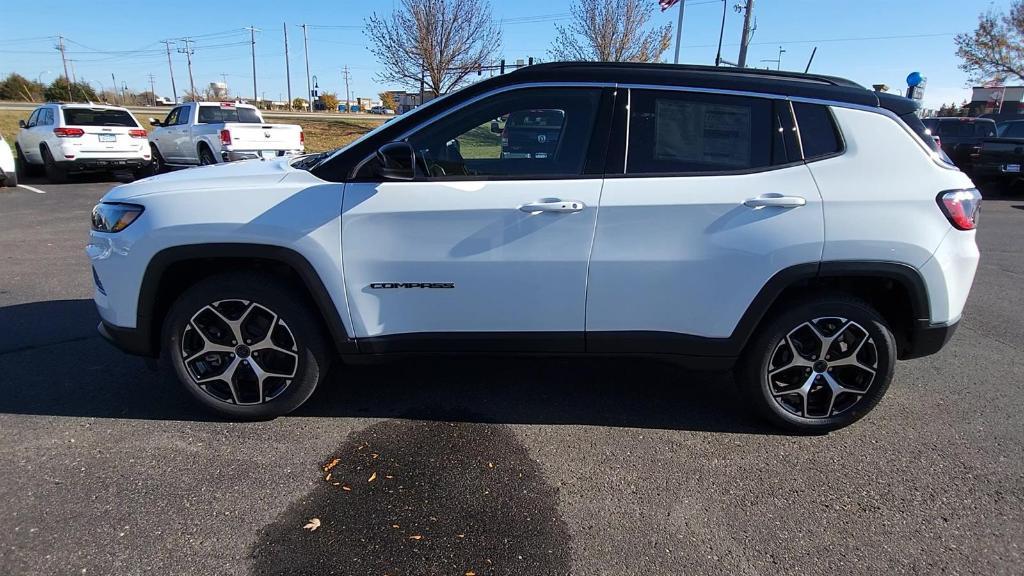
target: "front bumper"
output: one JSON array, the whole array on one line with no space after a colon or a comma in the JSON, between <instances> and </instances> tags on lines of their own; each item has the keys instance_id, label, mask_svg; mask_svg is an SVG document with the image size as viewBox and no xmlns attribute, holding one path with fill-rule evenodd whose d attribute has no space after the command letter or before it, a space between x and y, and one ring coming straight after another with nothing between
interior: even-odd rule
<instances>
[{"instance_id":1,"label":"front bumper","mask_svg":"<svg viewBox=\"0 0 1024 576\"><path fill-rule=\"evenodd\" d=\"M909 340L900 355L900 360L919 358L935 354L945 346L953 336L959 324L959 320L950 323L932 324L925 321L916 322L909 336Z\"/></svg>"},{"instance_id":2,"label":"front bumper","mask_svg":"<svg viewBox=\"0 0 1024 576\"><path fill-rule=\"evenodd\" d=\"M97 326L97 330L103 338L122 351L134 355L154 358L158 356L158 352L154 347L148 335L135 328L127 328L114 326L102 320Z\"/></svg>"}]
</instances>

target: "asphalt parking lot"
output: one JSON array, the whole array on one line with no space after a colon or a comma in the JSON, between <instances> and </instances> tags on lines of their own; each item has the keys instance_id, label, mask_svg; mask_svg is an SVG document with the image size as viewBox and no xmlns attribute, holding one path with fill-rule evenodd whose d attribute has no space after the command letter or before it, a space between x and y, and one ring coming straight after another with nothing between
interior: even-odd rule
<instances>
[{"instance_id":1,"label":"asphalt parking lot","mask_svg":"<svg viewBox=\"0 0 1024 576\"><path fill-rule=\"evenodd\" d=\"M1024 192L999 198L987 189L979 236L983 258L961 327L950 345L938 356L901 363L889 394L869 417L850 428L822 437L786 436L762 425L737 406L726 376L684 372L670 365L630 360L412 360L340 370L297 414L266 423L224 423L199 410L171 380L115 350L97 336L85 246L90 207L114 183L93 179L61 186L29 181L37 189L0 190L0 574L518 574L1020 574L1024 566L1024 304ZM316 532L302 529L314 517L321 522Z\"/></svg>"}]
</instances>

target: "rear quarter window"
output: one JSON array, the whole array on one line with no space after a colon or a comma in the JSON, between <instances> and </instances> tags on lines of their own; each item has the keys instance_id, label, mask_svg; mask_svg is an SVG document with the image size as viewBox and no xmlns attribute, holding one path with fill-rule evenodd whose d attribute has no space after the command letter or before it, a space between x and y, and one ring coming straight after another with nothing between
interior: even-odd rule
<instances>
[{"instance_id":1,"label":"rear quarter window","mask_svg":"<svg viewBox=\"0 0 1024 576\"><path fill-rule=\"evenodd\" d=\"M805 160L815 160L841 152L843 148L843 142L831 112L827 106L797 102L793 104Z\"/></svg>"},{"instance_id":2,"label":"rear quarter window","mask_svg":"<svg viewBox=\"0 0 1024 576\"><path fill-rule=\"evenodd\" d=\"M139 125L129 112L121 110L109 110L85 108L64 108L63 111L65 125L72 126L104 126L127 127L139 127Z\"/></svg>"}]
</instances>

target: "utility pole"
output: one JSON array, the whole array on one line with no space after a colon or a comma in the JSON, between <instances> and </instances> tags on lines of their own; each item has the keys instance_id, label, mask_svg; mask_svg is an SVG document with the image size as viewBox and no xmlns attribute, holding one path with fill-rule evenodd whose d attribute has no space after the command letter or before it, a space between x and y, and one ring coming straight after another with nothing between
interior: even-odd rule
<instances>
[{"instance_id":1,"label":"utility pole","mask_svg":"<svg viewBox=\"0 0 1024 576\"><path fill-rule=\"evenodd\" d=\"M151 105L156 105L155 99L156 95L155 94L155 82L153 73L149 73L148 76L151 89L150 92L150 101Z\"/></svg>"},{"instance_id":2,"label":"utility pole","mask_svg":"<svg viewBox=\"0 0 1024 576\"><path fill-rule=\"evenodd\" d=\"M679 9L676 34L676 42L674 60L675 65L679 63L682 31L683 27L685 3L686 0L679 0Z\"/></svg>"},{"instance_id":3,"label":"utility pole","mask_svg":"<svg viewBox=\"0 0 1024 576\"><path fill-rule=\"evenodd\" d=\"M118 87L114 73L112 71L111 75L112 79L112 89L114 98L116 103L119 96L118 93L119 92Z\"/></svg>"},{"instance_id":4,"label":"utility pole","mask_svg":"<svg viewBox=\"0 0 1024 576\"><path fill-rule=\"evenodd\" d=\"M192 101L196 101L197 94L195 89L194 78L192 68L191 55L194 54L194 48L192 48L192 40L189 38L184 38L180 40L185 44L185 48L178 48L177 52L186 54L189 74Z\"/></svg>"},{"instance_id":5,"label":"utility pole","mask_svg":"<svg viewBox=\"0 0 1024 576\"><path fill-rule=\"evenodd\" d=\"M305 56L305 63L307 82L307 108L309 112L312 112L312 88L310 82L309 62L308 55L308 42L307 25L302 23L301 27L303 30L304 52Z\"/></svg>"},{"instance_id":6,"label":"utility pole","mask_svg":"<svg viewBox=\"0 0 1024 576\"><path fill-rule=\"evenodd\" d=\"M286 69L286 79L288 99L287 107L290 111L292 108L292 97L290 79L290 65L288 41L287 24L283 22Z\"/></svg>"},{"instance_id":7,"label":"utility pole","mask_svg":"<svg viewBox=\"0 0 1024 576\"><path fill-rule=\"evenodd\" d=\"M723 0L723 9L720 32L718 47L717 53L715 61L715 66L719 66L722 61L721 53L726 15L727 1Z\"/></svg>"},{"instance_id":8,"label":"utility pole","mask_svg":"<svg viewBox=\"0 0 1024 576\"><path fill-rule=\"evenodd\" d=\"M170 50L171 46L174 42L170 40L160 41L165 44L166 48L168 64L170 74L170 78L172 86L172 98L174 105L178 102L177 98L176 86L173 73L173 69Z\"/></svg>"},{"instance_id":9,"label":"utility pole","mask_svg":"<svg viewBox=\"0 0 1024 576\"><path fill-rule=\"evenodd\" d=\"M343 77L345 82L346 92L346 103L345 101L346 112L351 112L350 108L351 98L349 88L350 73L347 64L343 71Z\"/></svg>"},{"instance_id":10,"label":"utility pole","mask_svg":"<svg viewBox=\"0 0 1024 576\"><path fill-rule=\"evenodd\" d=\"M754 0L746 0L746 5L744 9L744 20L738 60L738 67L742 68L746 66L746 62L748 49L756 23L752 28L753 20L752 16L754 7Z\"/></svg>"},{"instance_id":11,"label":"utility pole","mask_svg":"<svg viewBox=\"0 0 1024 576\"><path fill-rule=\"evenodd\" d=\"M70 77L68 73L67 61L65 53L65 47L63 37L58 33L58 44L56 48L60 51L64 69L64 74L65 80L68 84L68 92L69 102L73 100Z\"/></svg>"},{"instance_id":12,"label":"utility pole","mask_svg":"<svg viewBox=\"0 0 1024 576\"><path fill-rule=\"evenodd\" d=\"M259 31L263 31L251 26L244 29L251 31L250 32L251 38L251 53L252 61L253 83L253 98L254 102L259 103L257 87L255 52L255 32Z\"/></svg>"}]
</instances>

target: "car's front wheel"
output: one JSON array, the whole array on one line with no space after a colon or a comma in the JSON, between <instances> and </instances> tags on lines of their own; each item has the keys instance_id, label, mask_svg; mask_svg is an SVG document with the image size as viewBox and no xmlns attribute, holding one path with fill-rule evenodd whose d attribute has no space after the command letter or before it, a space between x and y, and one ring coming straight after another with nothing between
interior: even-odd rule
<instances>
[{"instance_id":1,"label":"car's front wheel","mask_svg":"<svg viewBox=\"0 0 1024 576\"><path fill-rule=\"evenodd\" d=\"M319 323L308 306L295 298L295 289L271 276L254 273L229 273L205 279L187 290L173 305L164 323L163 354L170 362L178 379L195 399L208 408L229 418L247 420L270 418L290 413L307 400L327 373L329 358L327 342Z\"/></svg>"},{"instance_id":2,"label":"car's front wheel","mask_svg":"<svg viewBox=\"0 0 1024 576\"><path fill-rule=\"evenodd\" d=\"M817 433L839 429L860 419L877 405L892 381L896 356L895 340L886 322L870 305L856 298L841 296L826 296L795 304L786 311L767 320L747 348L738 373L740 388L756 410L775 425L798 432Z\"/></svg>"}]
</instances>

